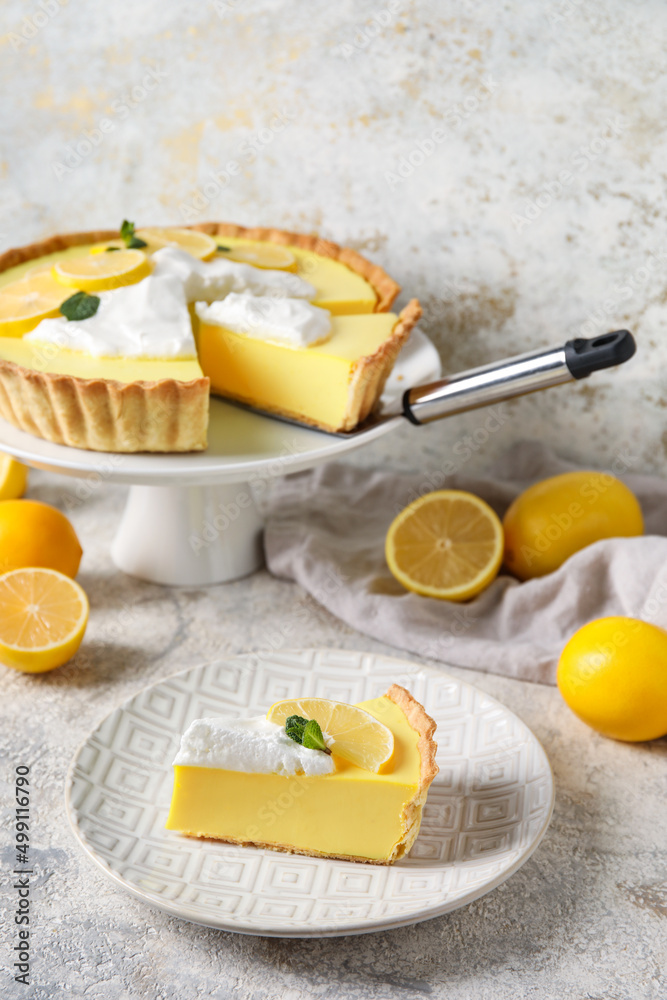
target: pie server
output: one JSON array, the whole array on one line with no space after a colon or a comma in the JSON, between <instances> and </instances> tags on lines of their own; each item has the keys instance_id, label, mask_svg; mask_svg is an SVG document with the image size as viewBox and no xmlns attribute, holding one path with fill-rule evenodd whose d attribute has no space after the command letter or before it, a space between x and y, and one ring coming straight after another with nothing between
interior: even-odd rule
<instances>
[{"instance_id":1,"label":"pie server","mask_svg":"<svg viewBox=\"0 0 667 1000\"><path fill-rule=\"evenodd\" d=\"M230 400L235 406L313 431L347 439L367 433L379 425L403 416L416 426L523 395L542 389L586 378L594 371L616 366L628 360L635 354L636 344L632 334L625 329L588 339L580 338L568 341L563 345L526 353L406 390L398 411L394 408L373 414L349 432L330 432L291 418L277 415L246 404Z\"/></svg>"},{"instance_id":2,"label":"pie server","mask_svg":"<svg viewBox=\"0 0 667 1000\"><path fill-rule=\"evenodd\" d=\"M414 424L420 425L460 413L483 407L549 387L588 377L592 372L621 364L631 358L636 350L635 340L628 330L619 330L588 339L580 338L568 341L563 345L526 353L406 390L402 398L402 415ZM381 413L372 416L350 432L339 432L338 436L349 438L369 430L378 424L396 418L396 413Z\"/></svg>"}]
</instances>

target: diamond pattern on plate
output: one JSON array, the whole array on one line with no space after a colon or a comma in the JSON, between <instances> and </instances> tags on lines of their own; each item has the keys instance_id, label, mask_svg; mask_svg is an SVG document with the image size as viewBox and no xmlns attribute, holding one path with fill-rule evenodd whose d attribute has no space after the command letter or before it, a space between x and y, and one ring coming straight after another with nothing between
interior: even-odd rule
<instances>
[{"instance_id":1,"label":"diamond pattern on plate","mask_svg":"<svg viewBox=\"0 0 667 1000\"><path fill-rule=\"evenodd\" d=\"M553 804L553 778L543 749L526 726L503 706L459 679L408 661L345 650L300 650L245 656L196 668L152 686L113 712L90 736L72 763L67 792L69 815L76 835L96 863L140 898L177 916L223 929L273 936L318 936L365 932L412 923L461 907L500 883L531 854L547 828ZM404 684L436 719L440 773L430 789L419 836L409 856L389 867L317 859L182 837L164 829L172 788L172 761L184 729L198 716L233 717L262 713L279 698L311 695L355 702L379 696L394 682Z\"/></svg>"}]
</instances>

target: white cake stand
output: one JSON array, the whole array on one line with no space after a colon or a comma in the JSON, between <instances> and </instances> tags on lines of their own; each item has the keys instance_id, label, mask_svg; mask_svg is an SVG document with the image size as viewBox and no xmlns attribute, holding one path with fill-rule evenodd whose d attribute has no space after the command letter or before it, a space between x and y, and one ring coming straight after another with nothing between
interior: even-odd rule
<instances>
[{"instance_id":1,"label":"white cake stand","mask_svg":"<svg viewBox=\"0 0 667 1000\"><path fill-rule=\"evenodd\" d=\"M100 453L53 444L21 431L0 419L0 449L33 467L97 483L105 481L131 485L124 513L111 548L112 560L125 573L164 585L206 585L233 580L251 573L262 565L261 524L255 493L269 478L308 469L358 448L394 430L405 418L397 416L349 438L330 435L254 413L212 398L210 411L209 446L205 452L167 455ZM415 330L394 368L383 397L383 408L392 413L406 388L435 379L441 374L438 353L426 336Z\"/></svg>"}]
</instances>

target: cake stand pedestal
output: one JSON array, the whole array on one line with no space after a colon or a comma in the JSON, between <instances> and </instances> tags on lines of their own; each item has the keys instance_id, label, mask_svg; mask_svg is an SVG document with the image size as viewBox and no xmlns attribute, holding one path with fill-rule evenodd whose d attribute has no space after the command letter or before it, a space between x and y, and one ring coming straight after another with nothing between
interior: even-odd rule
<instances>
[{"instance_id":1,"label":"cake stand pedestal","mask_svg":"<svg viewBox=\"0 0 667 1000\"><path fill-rule=\"evenodd\" d=\"M20 431L0 419L0 450L31 466L98 484L99 480L130 485L129 496L110 552L115 563L124 573L164 585L202 586L234 580L252 573L262 565L262 522L256 499L274 477L308 469L357 449L406 423L399 415L350 438L338 437L264 416L213 398L210 407L209 446L205 452L184 454L112 454L87 451L53 444ZM405 388L437 378L441 368L436 350L424 335L414 330L411 340L399 357L382 400L386 407L396 406Z\"/></svg>"}]
</instances>

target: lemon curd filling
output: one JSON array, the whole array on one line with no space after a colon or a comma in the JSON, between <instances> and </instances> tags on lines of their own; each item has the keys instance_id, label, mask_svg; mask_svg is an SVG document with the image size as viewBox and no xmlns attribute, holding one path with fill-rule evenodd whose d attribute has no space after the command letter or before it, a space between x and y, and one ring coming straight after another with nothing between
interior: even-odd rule
<instances>
[{"instance_id":1,"label":"lemon curd filling","mask_svg":"<svg viewBox=\"0 0 667 1000\"><path fill-rule=\"evenodd\" d=\"M367 859L380 862L390 860L410 829L410 844L419 828L421 805L416 815L410 815L409 807L419 788L421 760L418 744L419 734L411 727L401 709L385 696L358 704L392 731L394 738L394 754L378 775L333 755L336 770L330 774L312 776L253 773L198 766L174 766L174 791L166 828L192 836L279 847L310 853Z\"/></svg>"},{"instance_id":2,"label":"lemon curd filling","mask_svg":"<svg viewBox=\"0 0 667 1000\"><path fill-rule=\"evenodd\" d=\"M31 342L18 338L0 338L0 359L11 362L29 369L47 374L63 374L85 379L109 379L126 384L138 381L157 381L168 378L186 382L202 377L202 370L196 358L155 359L112 357L93 357L86 353L60 348L55 344Z\"/></svg>"},{"instance_id":3,"label":"lemon curd filling","mask_svg":"<svg viewBox=\"0 0 667 1000\"><path fill-rule=\"evenodd\" d=\"M377 295L368 281L340 262L299 247L287 245L287 249L296 257L296 274L316 287L317 292L312 304L327 309L334 315L369 313L373 312L377 301ZM260 242L238 237L219 236L218 243L222 246L232 247L241 246L260 246Z\"/></svg>"}]
</instances>

